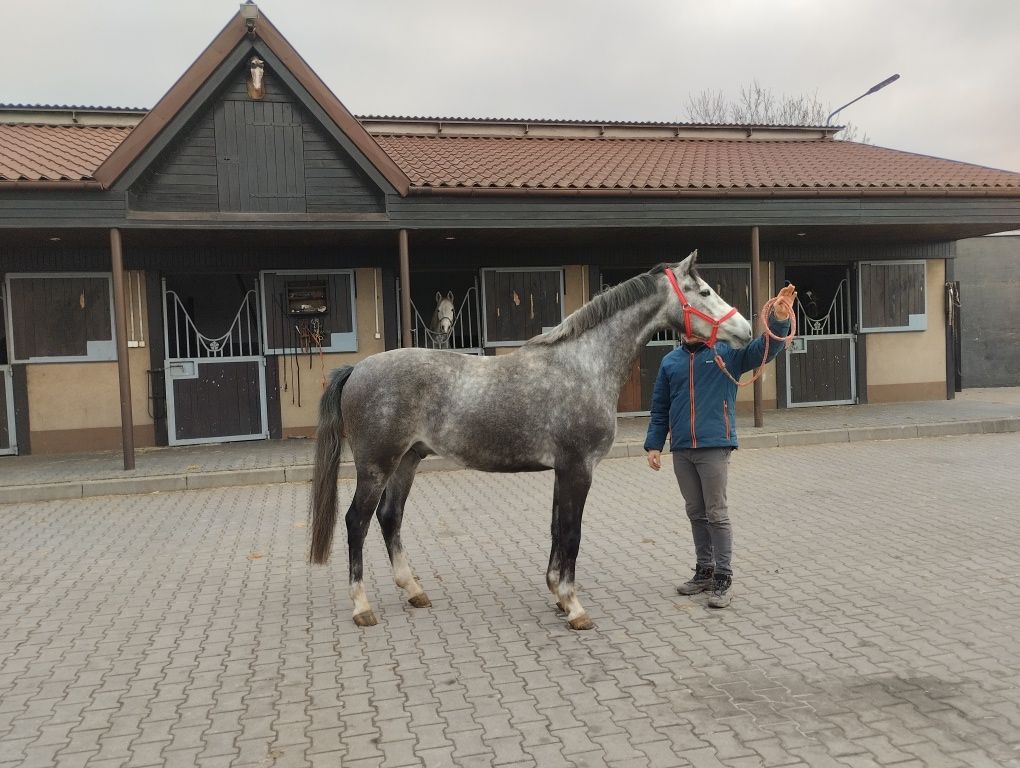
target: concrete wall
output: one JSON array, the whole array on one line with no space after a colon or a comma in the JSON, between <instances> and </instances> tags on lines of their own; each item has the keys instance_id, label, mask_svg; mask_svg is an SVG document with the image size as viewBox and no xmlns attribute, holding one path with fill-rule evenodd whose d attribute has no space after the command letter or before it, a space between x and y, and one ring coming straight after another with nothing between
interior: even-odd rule
<instances>
[{"instance_id":1,"label":"concrete wall","mask_svg":"<svg viewBox=\"0 0 1020 768\"><path fill-rule=\"evenodd\" d=\"M868 402L873 403L941 399L946 399L945 300L945 262L941 260L928 260L926 269L927 330L867 334L866 342Z\"/></svg>"},{"instance_id":2,"label":"concrete wall","mask_svg":"<svg viewBox=\"0 0 1020 768\"><path fill-rule=\"evenodd\" d=\"M962 380L964 388L1020 386L1020 265L1020 235L973 238L958 242L954 276L960 281L962 324Z\"/></svg>"},{"instance_id":3,"label":"concrete wall","mask_svg":"<svg viewBox=\"0 0 1020 768\"><path fill-rule=\"evenodd\" d=\"M117 362L86 363L43 363L27 365L27 379L31 451L36 454L116 449L121 446L120 405ZM135 444L139 447L154 445L153 422L149 415L147 370L149 366L149 349L133 348L129 352Z\"/></svg>"}]
</instances>

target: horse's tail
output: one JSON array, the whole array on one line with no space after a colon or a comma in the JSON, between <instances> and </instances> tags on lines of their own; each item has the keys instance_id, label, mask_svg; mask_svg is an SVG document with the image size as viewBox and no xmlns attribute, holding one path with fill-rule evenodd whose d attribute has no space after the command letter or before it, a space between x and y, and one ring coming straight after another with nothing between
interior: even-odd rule
<instances>
[{"instance_id":1,"label":"horse's tail","mask_svg":"<svg viewBox=\"0 0 1020 768\"><path fill-rule=\"evenodd\" d=\"M312 485L312 533L309 559L311 563L322 564L328 560L331 549L337 513L337 476L344 433L344 424L341 409L341 395L344 386L353 371L353 366L342 366L333 372L331 380L321 398L320 404Z\"/></svg>"}]
</instances>

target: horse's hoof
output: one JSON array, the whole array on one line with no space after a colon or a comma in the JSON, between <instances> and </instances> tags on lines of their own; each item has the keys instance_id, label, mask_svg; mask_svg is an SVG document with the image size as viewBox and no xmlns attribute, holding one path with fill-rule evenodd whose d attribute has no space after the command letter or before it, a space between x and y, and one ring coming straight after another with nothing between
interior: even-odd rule
<instances>
[{"instance_id":1,"label":"horse's hoof","mask_svg":"<svg viewBox=\"0 0 1020 768\"><path fill-rule=\"evenodd\" d=\"M423 592L408 599L408 603L413 607L418 608L427 608L432 606L431 602L426 593Z\"/></svg>"},{"instance_id":2,"label":"horse's hoof","mask_svg":"<svg viewBox=\"0 0 1020 768\"><path fill-rule=\"evenodd\" d=\"M563 605L562 602L558 601L556 603L556 607L559 612L566 613L566 610Z\"/></svg>"},{"instance_id":3,"label":"horse's hoof","mask_svg":"<svg viewBox=\"0 0 1020 768\"><path fill-rule=\"evenodd\" d=\"M353 618L355 624L360 627L367 627L374 626L378 623L378 619L372 610L367 611L356 615Z\"/></svg>"},{"instance_id":4,"label":"horse's hoof","mask_svg":"<svg viewBox=\"0 0 1020 768\"><path fill-rule=\"evenodd\" d=\"M576 618L568 621L569 625L572 630L580 631L593 629L595 625L586 614L582 614Z\"/></svg>"}]
</instances>

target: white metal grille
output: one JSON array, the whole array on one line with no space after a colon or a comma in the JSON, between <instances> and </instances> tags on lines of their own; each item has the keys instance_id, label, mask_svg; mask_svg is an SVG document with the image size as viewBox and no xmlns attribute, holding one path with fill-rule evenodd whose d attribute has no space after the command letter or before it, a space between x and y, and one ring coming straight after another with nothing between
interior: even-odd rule
<instances>
[{"instance_id":1,"label":"white metal grille","mask_svg":"<svg viewBox=\"0 0 1020 768\"><path fill-rule=\"evenodd\" d=\"M466 293L455 313L451 330L448 334L433 331L412 300L411 307L413 316L412 331L412 345L419 348L436 349L448 349L460 352L482 354L480 313L477 287L472 286Z\"/></svg>"},{"instance_id":2,"label":"white metal grille","mask_svg":"<svg viewBox=\"0 0 1020 768\"><path fill-rule=\"evenodd\" d=\"M168 289L165 293L166 307L166 354L168 360L187 359L247 357L260 354L260 338L258 322L258 296L256 290L248 290L228 329L224 334L214 337L206 336L199 331L178 294Z\"/></svg>"}]
</instances>

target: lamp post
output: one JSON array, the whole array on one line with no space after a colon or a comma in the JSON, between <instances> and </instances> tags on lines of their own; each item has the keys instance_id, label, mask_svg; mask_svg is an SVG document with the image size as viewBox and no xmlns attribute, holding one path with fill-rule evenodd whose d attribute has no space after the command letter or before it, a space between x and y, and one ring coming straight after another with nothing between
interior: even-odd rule
<instances>
[{"instance_id":1,"label":"lamp post","mask_svg":"<svg viewBox=\"0 0 1020 768\"><path fill-rule=\"evenodd\" d=\"M876 92L898 80L901 75L895 74L871 87L868 91L849 102L843 105L828 115L825 125L828 126L833 117L845 108L865 97Z\"/></svg>"}]
</instances>

